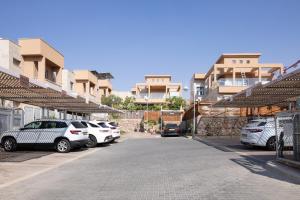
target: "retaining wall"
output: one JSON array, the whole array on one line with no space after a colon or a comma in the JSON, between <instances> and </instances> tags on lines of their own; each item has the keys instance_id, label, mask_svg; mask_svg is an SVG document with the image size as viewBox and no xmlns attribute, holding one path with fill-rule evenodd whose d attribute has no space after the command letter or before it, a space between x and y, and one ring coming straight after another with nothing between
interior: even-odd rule
<instances>
[{"instance_id":1,"label":"retaining wall","mask_svg":"<svg viewBox=\"0 0 300 200\"><path fill-rule=\"evenodd\" d=\"M245 117L239 117L232 116L228 117L201 117L197 125L197 135L206 136L236 136L240 135L241 128L247 123L247 118Z\"/></svg>"}]
</instances>

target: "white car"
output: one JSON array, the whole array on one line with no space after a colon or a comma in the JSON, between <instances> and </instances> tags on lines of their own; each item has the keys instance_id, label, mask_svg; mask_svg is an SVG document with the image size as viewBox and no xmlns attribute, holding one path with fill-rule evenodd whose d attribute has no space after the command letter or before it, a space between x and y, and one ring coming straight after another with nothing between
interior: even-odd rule
<instances>
[{"instance_id":1,"label":"white car","mask_svg":"<svg viewBox=\"0 0 300 200\"><path fill-rule=\"evenodd\" d=\"M85 146L89 140L87 130L85 126L78 121L45 119L41 120L34 121L26 125L18 130L7 131L0 134L0 138L1 144L5 151L16 151L17 147L26 146L34 147L39 145L46 146L50 146L55 148L58 152L63 153L69 152L72 148Z\"/></svg>"},{"instance_id":2,"label":"white car","mask_svg":"<svg viewBox=\"0 0 300 200\"><path fill-rule=\"evenodd\" d=\"M247 125L242 128L241 133L240 139L241 143L245 145L256 146L260 146L265 147L269 150L275 150L276 148L276 136L275 123L274 118L262 118L258 119L255 119L250 121ZM292 146L292 145L289 138L284 137L285 145L286 146ZM283 131L283 127L279 127L279 132Z\"/></svg>"},{"instance_id":3,"label":"white car","mask_svg":"<svg viewBox=\"0 0 300 200\"><path fill-rule=\"evenodd\" d=\"M89 141L87 145L86 146L90 148L97 146L97 144L102 144L111 142L113 139L110 128L104 128L92 122L84 121L80 121L87 129L89 137Z\"/></svg>"},{"instance_id":4,"label":"white car","mask_svg":"<svg viewBox=\"0 0 300 200\"><path fill-rule=\"evenodd\" d=\"M96 123L100 126L104 128L110 128L112 134L113 140L114 142L115 140L120 138L120 131L119 127L113 125L109 122L105 121L94 121L94 123Z\"/></svg>"}]
</instances>

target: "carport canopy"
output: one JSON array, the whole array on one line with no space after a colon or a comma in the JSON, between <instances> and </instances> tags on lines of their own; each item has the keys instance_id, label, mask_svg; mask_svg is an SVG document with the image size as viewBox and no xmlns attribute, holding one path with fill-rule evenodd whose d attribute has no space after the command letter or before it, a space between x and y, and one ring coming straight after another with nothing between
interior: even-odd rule
<instances>
[{"instance_id":1,"label":"carport canopy","mask_svg":"<svg viewBox=\"0 0 300 200\"><path fill-rule=\"evenodd\" d=\"M76 94L69 94L58 86L54 84L48 83L42 83L36 80L30 79L29 78L16 73L12 72L0 67L0 98L7 100L18 102L50 109L55 109L63 111L88 114L93 113L117 113L122 112L117 110L110 107L101 105L91 102L86 102L86 100Z\"/></svg>"},{"instance_id":2,"label":"carport canopy","mask_svg":"<svg viewBox=\"0 0 300 200\"><path fill-rule=\"evenodd\" d=\"M299 69L292 72L285 74L278 78L264 85L260 83L253 86L241 92L236 94L229 98L218 101L217 103L212 106L216 107L239 107L237 108L246 107L259 107L276 105L279 106L287 106L290 102L294 102L299 95L300 97L300 69Z\"/></svg>"}]
</instances>

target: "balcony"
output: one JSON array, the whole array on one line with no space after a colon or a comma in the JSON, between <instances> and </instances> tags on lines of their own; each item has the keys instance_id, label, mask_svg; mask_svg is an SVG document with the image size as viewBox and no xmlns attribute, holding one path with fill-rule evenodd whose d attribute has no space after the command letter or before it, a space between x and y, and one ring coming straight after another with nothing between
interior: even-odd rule
<instances>
[{"instance_id":1,"label":"balcony","mask_svg":"<svg viewBox=\"0 0 300 200\"><path fill-rule=\"evenodd\" d=\"M135 96L137 104L138 103L147 103L147 101L145 99L146 95L148 98L148 103L163 103L166 101L164 100L170 96L165 94L165 93L154 92L149 95L151 96L148 96L148 93L140 93Z\"/></svg>"},{"instance_id":2,"label":"balcony","mask_svg":"<svg viewBox=\"0 0 300 200\"><path fill-rule=\"evenodd\" d=\"M243 78L245 79L240 78L236 78L234 82L232 78L220 78L222 79L218 79L218 85L221 86L240 86L242 87L255 85L255 84L259 83L259 79L257 78ZM268 82L267 78L262 78L261 80L262 84L264 84Z\"/></svg>"},{"instance_id":3,"label":"balcony","mask_svg":"<svg viewBox=\"0 0 300 200\"><path fill-rule=\"evenodd\" d=\"M234 82L232 78L222 78L218 80L218 86L219 84L218 91L219 93L230 94L238 93L247 88L260 82L258 78L247 78L243 79L241 78L236 78ZM261 81L262 84L264 84L268 82L267 78L262 78Z\"/></svg>"}]
</instances>

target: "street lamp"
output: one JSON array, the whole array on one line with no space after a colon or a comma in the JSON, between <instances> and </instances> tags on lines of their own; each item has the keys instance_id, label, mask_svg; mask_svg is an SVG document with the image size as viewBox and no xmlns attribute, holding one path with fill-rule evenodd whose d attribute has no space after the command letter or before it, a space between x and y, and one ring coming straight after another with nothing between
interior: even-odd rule
<instances>
[{"instance_id":1,"label":"street lamp","mask_svg":"<svg viewBox=\"0 0 300 200\"><path fill-rule=\"evenodd\" d=\"M147 133L148 125L149 114L148 111L148 102L149 98L146 94L146 96L144 96L145 102L146 100L147 110L147 127L146 131Z\"/></svg>"},{"instance_id":2,"label":"street lamp","mask_svg":"<svg viewBox=\"0 0 300 200\"><path fill-rule=\"evenodd\" d=\"M194 110L193 115L194 113L193 120L193 129L192 136L193 140L195 138L196 130L196 101L197 103L196 97L196 93L197 93L196 89L196 85L194 82L193 87L193 101L194 107L193 112Z\"/></svg>"}]
</instances>

